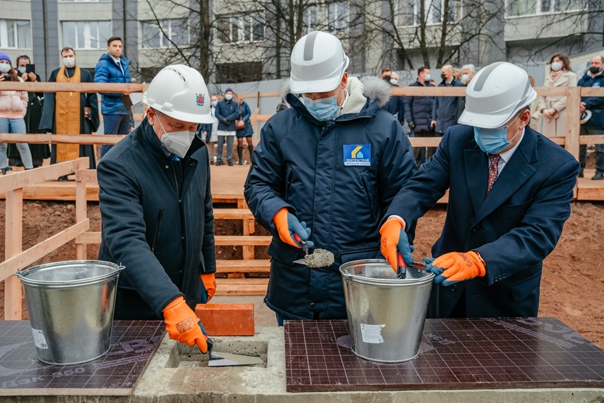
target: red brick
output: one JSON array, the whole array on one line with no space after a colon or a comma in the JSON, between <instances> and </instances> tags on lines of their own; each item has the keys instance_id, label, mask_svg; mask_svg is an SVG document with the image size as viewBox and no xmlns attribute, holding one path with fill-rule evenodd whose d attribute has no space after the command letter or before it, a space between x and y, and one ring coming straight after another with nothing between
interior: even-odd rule
<instances>
[{"instance_id":1,"label":"red brick","mask_svg":"<svg viewBox=\"0 0 604 403\"><path fill-rule=\"evenodd\" d=\"M234 304L211 304L198 304L195 309L196 314L202 322L206 330L210 336L253 336L255 332L254 315L254 303Z\"/></svg>"}]
</instances>

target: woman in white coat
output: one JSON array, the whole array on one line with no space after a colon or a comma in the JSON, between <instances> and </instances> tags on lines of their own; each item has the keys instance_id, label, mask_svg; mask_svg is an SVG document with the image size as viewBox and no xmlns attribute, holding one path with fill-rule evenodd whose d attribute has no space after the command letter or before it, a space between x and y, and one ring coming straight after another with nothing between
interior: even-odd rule
<instances>
[{"instance_id":1,"label":"woman in white coat","mask_svg":"<svg viewBox=\"0 0 604 403\"><path fill-rule=\"evenodd\" d=\"M551 96L539 97L538 109L542 114L542 125L541 132L547 136L564 136L567 130L566 125L566 106L567 98L564 96ZM577 83L577 76L571 70L569 57L564 53L557 53L550 59L551 71L545 80L544 87L576 87Z\"/></svg>"}]
</instances>

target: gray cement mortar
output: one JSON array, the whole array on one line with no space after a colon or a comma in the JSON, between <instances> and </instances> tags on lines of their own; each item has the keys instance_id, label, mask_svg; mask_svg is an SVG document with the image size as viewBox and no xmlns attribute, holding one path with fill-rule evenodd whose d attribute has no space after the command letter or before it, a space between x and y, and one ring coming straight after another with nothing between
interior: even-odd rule
<instances>
[{"instance_id":1,"label":"gray cement mortar","mask_svg":"<svg viewBox=\"0 0 604 403\"><path fill-rule=\"evenodd\" d=\"M304 259L308 267L312 268L316 268L327 267L334 263L334 257L333 253L324 249L318 248L313 250L312 254L305 255Z\"/></svg>"}]
</instances>

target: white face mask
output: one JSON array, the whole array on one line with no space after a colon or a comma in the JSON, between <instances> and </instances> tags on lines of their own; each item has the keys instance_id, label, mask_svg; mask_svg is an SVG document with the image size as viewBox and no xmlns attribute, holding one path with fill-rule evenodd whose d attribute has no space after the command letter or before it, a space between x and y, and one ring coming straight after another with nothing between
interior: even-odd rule
<instances>
[{"instance_id":1,"label":"white face mask","mask_svg":"<svg viewBox=\"0 0 604 403\"><path fill-rule=\"evenodd\" d=\"M195 132L192 132L188 130L179 131L175 132L167 132L164 127L158 115L156 114L156 118L164 132L160 139L160 141L166 150L173 153L181 158L185 157L195 136Z\"/></svg>"},{"instance_id":2,"label":"white face mask","mask_svg":"<svg viewBox=\"0 0 604 403\"><path fill-rule=\"evenodd\" d=\"M424 80L426 82L430 80L430 78L431 78L429 73L427 73L426 75L425 73Z\"/></svg>"},{"instance_id":3,"label":"white face mask","mask_svg":"<svg viewBox=\"0 0 604 403\"><path fill-rule=\"evenodd\" d=\"M5 73L10 71L11 69L11 65L9 64L4 63L0 63L0 72L1 72Z\"/></svg>"},{"instance_id":4,"label":"white face mask","mask_svg":"<svg viewBox=\"0 0 604 403\"><path fill-rule=\"evenodd\" d=\"M18 70L20 74L22 74L26 73L26 67L22 66L20 66L16 69Z\"/></svg>"},{"instance_id":5,"label":"white face mask","mask_svg":"<svg viewBox=\"0 0 604 403\"><path fill-rule=\"evenodd\" d=\"M562 63L560 62L554 62L551 64L551 68L553 71L557 71L561 70L562 66Z\"/></svg>"},{"instance_id":6,"label":"white face mask","mask_svg":"<svg viewBox=\"0 0 604 403\"><path fill-rule=\"evenodd\" d=\"M463 74L461 77L461 82L465 84L469 82L469 75L467 74Z\"/></svg>"},{"instance_id":7,"label":"white face mask","mask_svg":"<svg viewBox=\"0 0 604 403\"><path fill-rule=\"evenodd\" d=\"M230 94L226 94L225 97L226 100L228 101L232 100L233 96Z\"/></svg>"},{"instance_id":8,"label":"white face mask","mask_svg":"<svg viewBox=\"0 0 604 403\"><path fill-rule=\"evenodd\" d=\"M66 68L71 68L75 66L75 58L63 58L63 62Z\"/></svg>"},{"instance_id":9,"label":"white face mask","mask_svg":"<svg viewBox=\"0 0 604 403\"><path fill-rule=\"evenodd\" d=\"M390 79L390 83L394 85L398 85L398 80L396 79Z\"/></svg>"}]
</instances>

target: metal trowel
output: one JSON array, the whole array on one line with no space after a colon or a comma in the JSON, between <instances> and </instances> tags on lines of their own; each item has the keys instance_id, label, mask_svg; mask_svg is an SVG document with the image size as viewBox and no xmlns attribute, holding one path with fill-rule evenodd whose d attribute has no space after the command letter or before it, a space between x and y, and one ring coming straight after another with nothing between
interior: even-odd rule
<instances>
[{"instance_id":1,"label":"metal trowel","mask_svg":"<svg viewBox=\"0 0 604 403\"><path fill-rule=\"evenodd\" d=\"M263 360L259 357L250 356L221 352L214 352L213 350L214 342L209 338L207 338L208 352L209 357L208 366L211 367L240 366L263 364ZM203 332L207 337L207 332L200 321L199 325Z\"/></svg>"},{"instance_id":2,"label":"metal trowel","mask_svg":"<svg viewBox=\"0 0 604 403\"><path fill-rule=\"evenodd\" d=\"M309 255L308 250L307 242L302 240L298 235L299 234L294 233L294 236L295 240L301 244L303 248L305 257ZM308 266L308 263L307 263L305 258L301 258L303 259L294 260L293 263L301 264L304 265Z\"/></svg>"}]
</instances>

